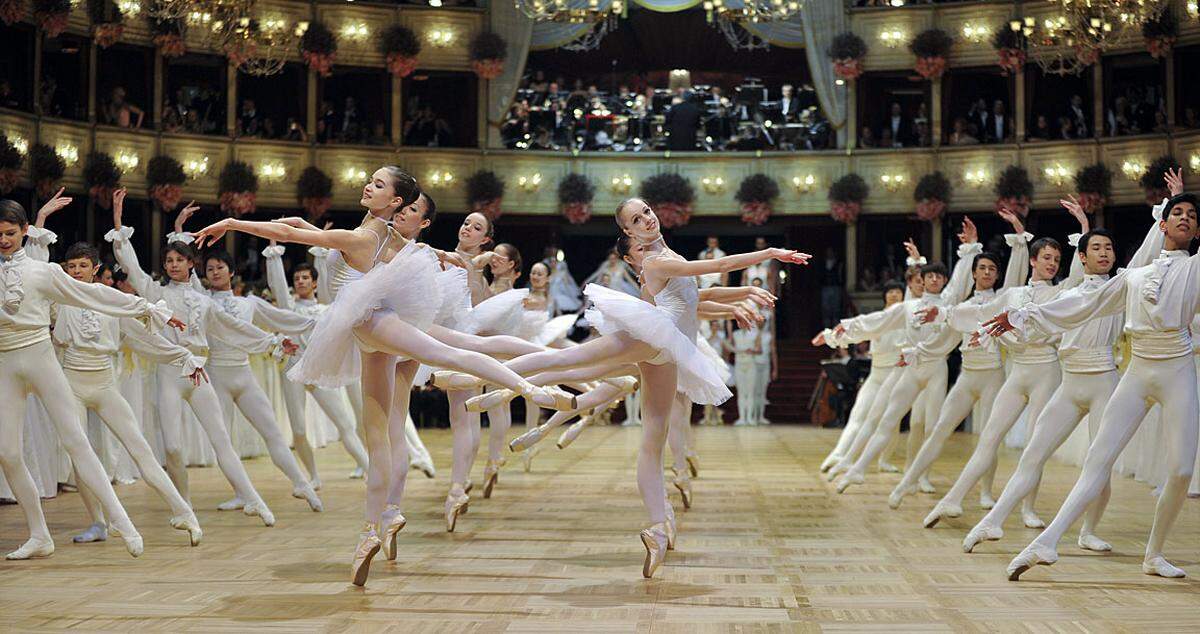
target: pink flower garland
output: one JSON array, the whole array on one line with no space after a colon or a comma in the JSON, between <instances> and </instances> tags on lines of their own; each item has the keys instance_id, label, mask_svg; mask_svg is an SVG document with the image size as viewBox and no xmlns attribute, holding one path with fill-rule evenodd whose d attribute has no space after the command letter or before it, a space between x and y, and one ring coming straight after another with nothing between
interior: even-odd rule
<instances>
[{"instance_id":1,"label":"pink flower garland","mask_svg":"<svg viewBox=\"0 0 1200 634\"><path fill-rule=\"evenodd\" d=\"M1011 73L1019 73L1023 68L1027 59L1026 53L1022 50L1014 48L1003 48L998 51L999 60L998 64L1002 69L1002 75L1007 76Z\"/></svg>"},{"instance_id":2,"label":"pink flower garland","mask_svg":"<svg viewBox=\"0 0 1200 634\"><path fill-rule=\"evenodd\" d=\"M693 205L689 203L663 202L653 206L653 209L659 220L663 228L672 228L687 225L693 212Z\"/></svg>"},{"instance_id":3,"label":"pink flower garland","mask_svg":"<svg viewBox=\"0 0 1200 634\"><path fill-rule=\"evenodd\" d=\"M168 211L172 210L178 205L181 200L183 191L182 186L174 184L165 184L151 187L148 193L151 199L155 201L163 210Z\"/></svg>"},{"instance_id":4,"label":"pink flower garland","mask_svg":"<svg viewBox=\"0 0 1200 634\"><path fill-rule=\"evenodd\" d=\"M62 34L68 25L69 17L69 12L61 12L39 15L35 15L38 21L39 26L46 32L47 37L54 38Z\"/></svg>"},{"instance_id":5,"label":"pink flower garland","mask_svg":"<svg viewBox=\"0 0 1200 634\"><path fill-rule=\"evenodd\" d=\"M103 23L94 26L94 37L96 44L102 48L107 48L116 43L123 33L123 25L118 23Z\"/></svg>"},{"instance_id":6,"label":"pink flower garland","mask_svg":"<svg viewBox=\"0 0 1200 634\"><path fill-rule=\"evenodd\" d=\"M773 211L773 209L769 202L750 202L741 204L741 220L745 223L752 226L759 226L765 224L769 219Z\"/></svg>"},{"instance_id":7,"label":"pink flower garland","mask_svg":"<svg viewBox=\"0 0 1200 634\"><path fill-rule=\"evenodd\" d=\"M1099 49L1093 47L1081 45L1076 45L1074 48L1076 55L1081 65L1085 66L1089 66L1098 62L1100 57L1100 53Z\"/></svg>"},{"instance_id":8,"label":"pink flower garland","mask_svg":"<svg viewBox=\"0 0 1200 634\"><path fill-rule=\"evenodd\" d=\"M22 0L0 0L0 17L6 25L11 25L22 20L25 13L25 8Z\"/></svg>"},{"instance_id":9,"label":"pink flower garland","mask_svg":"<svg viewBox=\"0 0 1200 634\"><path fill-rule=\"evenodd\" d=\"M327 77L331 75L332 67L336 57L336 53L326 53L305 51L301 54L309 67L317 72L320 77Z\"/></svg>"},{"instance_id":10,"label":"pink flower garland","mask_svg":"<svg viewBox=\"0 0 1200 634\"><path fill-rule=\"evenodd\" d=\"M501 203L501 197L489 200L472 202L470 206L472 212L477 212L482 214L490 220L495 220L502 214Z\"/></svg>"},{"instance_id":11,"label":"pink flower garland","mask_svg":"<svg viewBox=\"0 0 1200 634\"><path fill-rule=\"evenodd\" d=\"M1145 42L1147 49L1154 59L1159 59L1164 58L1170 55L1173 45L1176 41L1176 37L1164 36L1159 37L1147 38Z\"/></svg>"},{"instance_id":12,"label":"pink flower garland","mask_svg":"<svg viewBox=\"0 0 1200 634\"><path fill-rule=\"evenodd\" d=\"M177 34L162 34L154 37L153 42L165 58L175 58L183 56L186 52L186 45L182 37Z\"/></svg>"},{"instance_id":13,"label":"pink flower garland","mask_svg":"<svg viewBox=\"0 0 1200 634\"><path fill-rule=\"evenodd\" d=\"M945 57L922 57L917 59L915 70L927 80L933 80L939 78L944 74L947 63Z\"/></svg>"},{"instance_id":14,"label":"pink flower garland","mask_svg":"<svg viewBox=\"0 0 1200 634\"><path fill-rule=\"evenodd\" d=\"M857 218L861 211L861 203L849 201L847 202L835 201L831 203L830 210L831 216L837 221L847 225L855 223Z\"/></svg>"},{"instance_id":15,"label":"pink flower garland","mask_svg":"<svg viewBox=\"0 0 1200 634\"><path fill-rule=\"evenodd\" d=\"M489 59L487 60L475 60L471 62L474 72L480 77L486 80L491 80L500 76L504 71L504 60L500 59Z\"/></svg>"},{"instance_id":16,"label":"pink flower garland","mask_svg":"<svg viewBox=\"0 0 1200 634\"><path fill-rule=\"evenodd\" d=\"M1024 196L1018 197L1005 197L997 199L995 203L995 208L998 212L1002 207L1010 209L1023 218L1028 215L1030 208L1030 200Z\"/></svg>"},{"instance_id":17,"label":"pink flower garland","mask_svg":"<svg viewBox=\"0 0 1200 634\"><path fill-rule=\"evenodd\" d=\"M1092 192L1079 192L1078 199L1083 210L1089 214L1093 214L1102 210L1107 203L1107 199L1098 193Z\"/></svg>"},{"instance_id":18,"label":"pink flower garland","mask_svg":"<svg viewBox=\"0 0 1200 634\"><path fill-rule=\"evenodd\" d=\"M862 75L864 71L862 65L861 60L857 58L847 58L835 60L833 66L835 75L845 80L852 80L856 79Z\"/></svg>"},{"instance_id":19,"label":"pink flower garland","mask_svg":"<svg viewBox=\"0 0 1200 634\"><path fill-rule=\"evenodd\" d=\"M916 203L916 214L921 221L934 222L943 216L947 205L944 201L936 199L924 199Z\"/></svg>"},{"instance_id":20,"label":"pink flower garland","mask_svg":"<svg viewBox=\"0 0 1200 634\"><path fill-rule=\"evenodd\" d=\"M0 194L6 195L16 187L20 180L20 172L16 169L0 169Z\"/></svg>"},{"instance_id":21,"label":"pink flower garland","mask_svg":"<svg viewBox=\"0 0 1200 634\"><path fill-rule=\"evenodd\" d=\"M235 217L239 217L246 214L255 212L256 206L256 194L253 192L225 192L220 194L220 207L222 211Z\"/></svg>"},{"instance_id":22,"label":"pink flower garland","mask_svg":"<svg viewBox=\"0 0 1200 634\"><path fill-rule=\"evenodd\" d=\"M416 70L419 64L418 58L414 56L405 56L398 53L390 53L387 57L387 64L389 72L394 76L400 78L406 77Z\"/></svg>"},{"instance_id":23,"label":"pink flower garland","mask_svg":"<svg viewBox=\"0 0 1200 634\"><path fill-rule=\"evenodd\" d=\"M590 203L582 202L562 203L562 215L572 224L583 224L589 221L591 217L592 207Z\"/></svg>"}]
</instances>

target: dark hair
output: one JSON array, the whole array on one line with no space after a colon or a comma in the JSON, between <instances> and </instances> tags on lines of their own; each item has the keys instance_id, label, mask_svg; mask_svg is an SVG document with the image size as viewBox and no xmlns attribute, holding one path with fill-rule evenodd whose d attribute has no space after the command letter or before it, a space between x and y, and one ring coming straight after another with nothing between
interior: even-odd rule
<instances>
[{"instance_id":1,"label":"dark hair","mask_svg":"<svg viewBox=\"0 0 1200 634\"><path fill-rule=\"evenodd\" d=\"M433 198L426 192L422 191L419 195L418 200L422 198L426 201L426 206L422 218L429 221L431 225L436 218L437 212L436 204Z\"/></svg>"},{"instance_id":2,"label":"dark hair","mask_svg":"<svg viewBox=\"0 0 1200 634\"><path fill-rule=\"evenodd\" d=\"M1055 239L1048 237L1044 237L1036 240L1031 244L1029 250L1032 258L1037 258L1040 254L1041 251L1047 248L1053 248L1061 253L1062 249L1061 244Z\"/></svg>"},{"instance_id":3,"label":"dark hair","mask_svg":"<svg viewBox=\"0 0 1200 634\"><path fill-rule=\"evenodd\" d=\"M906 282L914 277L918 277L922 274L921 265L912 265L905 269L904 278Z\"/></svg>"},{"instance_id":4,"label":"dark hair","mask_svg":"<svg viewBox=\"0 0 1200 634\"><path fill-rule=\"evenodd\" d=\"M906 292L906 285L896 280L890 280L885 282L882 289L883 291L883 297L885 301L888 293L894 290L901 292L902 294Z\"/></svg>"},{"instance_id":5,"label":"dark hair","mask_svg":"<svg viewBox=\"0 0 1200 634\"><path fill-rule=\"evenodd\" d=\"M392 178L394 195L401 198L401 203L398 207L404 207L415 202L421 191L417 184L415 178L397 166L385 166L384 168Z\"/></svg>"},{"instance_id":6,"label":"dark hair","mask_svg":"<svg viewBox=\"0 0 1200 634\"><path fill-rule=\"evenodd\" d=\"M1196 194L1185 192L1173 197L1168 200L1165 209L1167 215L1170 211L1175 205L1182 203L1189 203L1193 205L1193 207L1200 211L1200 202Z\"/></svg>"},{"instance_id":7,"label":"dark hair","mask_svg":"<svg viewBox=\"0 0 1200 634\"><path fill-rule=\"evenodd\" d=\"M626 235L622 235L618 237L616 244L615 249L619 256L623 258L629 254L632 244L632 239Z\"/></svg>"},{"instance_id":8,"label":"dark hair","mask_svg":"<svg viewBox=\"0 0 1200 634\"><path fill-rule=\"evenodd\" d=\"M23 206L11 199L0 199L0 222L8 222L23 227L28 225L28 217Z\"/></svg>"},{"instance_id":9,"label":"dark hair","mask_svg":"<svg viewBox=\"0 0 1200 634\"><path fill-rule=\"evenodd\" d=\"M1078 242L1077 251L1079 253L1085 252L1089 245L1091 238L1096 237L1105 237L1109 239L1115 247L1116 242L1111 232L1102 228L1096 228L1082 235Z\"/></svg>"},{"instance_id":10,"label":"dark hair","mask_svg":"<svg viewBox=\"0 0 1200 634\"><path fill-rule=\"evenodd\" d=\"M165 263L165 258L169 253L173 252L190 261L194 264L196 259L196 250L190 245L180 241L172 241L167 244L163 252L163 258Z\"/></svg>"},{"instance_id":11,"label":"dark hair","mask_svg":"<svg viewBox=\"0 0 1200 634\"><path fill-rule=\"evenodd\" d=\"M521 254L517 248L511 244L507 243L502 243L497 245L493 250L497 250L503 247L508 253L504 256L511 260L513 264L513 272L519 276L523 270L523 260Z\"/></svg>"},{"instance_id":12,"label":"dark hair","mask_svg":"<svg viewBox=\"0 0 1200 634\"><path fill-rule=\"evenodd\" d=\"M922 276L929 274L935 274L940 275L945 278L949 277L948 269L943 263L937 262L933 262L921 266L920 271Z\"/></svg>"},{"instance_id":13,"label":"dark hair","mask_svg":"<svg viewBox=\"0 0 1200 634\"><path fill-rule=\"evenodd\" d=\"M999 256L991 252L985 251L978 254L974 257L971 269L973 273L976 269L980 261L985 259L990 261L999 269L1002 261Z\"/></svg>"},{"instance_id":14,"label":"dark hair","mask_svg":"<svg viewBox=\"0 0 1200 634\"><path fill-rule=\"evenodd\" d=\"M113 268L113 277L114 285L121 282L128 280L128 274L123 270Z\"/></svg>"},{"instance_id":15,"label":"dark hair","mask_svg":"<svg viewBox=\"0 0 1200 634\"><path fill-rule=\"evenodd\" d=\"M97 248L86 242L77 242L68 247L63 259L64 262L75 259L88 258L94 266L100 264L100 255Z\"/></svg>"},{"instance_id":16,"label":"dark hair","mask_svg":"<svg viewBox=\"0 0 1200 634\"><path fill-rule=\"evenodd\" d=\"M301 262L294 267L292 272L293 276L298 273L304 271L309 272L311 278L314 282L318 280L319 276L317 269L312 265L307 262Z\"/></svg>"},{"instance_id":17,"label":"dark hair","mask_svg":"<svg viewBox=\"0 0 1200 634\"><path fill-rule=\"evenodd\" d=\"M215 259L225 264L232 275L237 274L236 263L232 255L223 250L213 250L205 253L203 257L203 263L206 269L209 261Z\"/></svg>"}]
</instances>

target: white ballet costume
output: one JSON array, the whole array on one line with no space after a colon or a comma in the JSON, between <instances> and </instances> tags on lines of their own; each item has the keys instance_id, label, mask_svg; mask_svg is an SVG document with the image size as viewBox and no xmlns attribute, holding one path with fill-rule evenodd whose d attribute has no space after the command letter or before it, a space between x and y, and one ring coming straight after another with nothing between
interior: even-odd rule
<instances>
[{"instance_id":1,"label":"white ballet costume","mask_svg":"<svg viewBox=\"0 0 1200 634\"><path fill-rule=\"evenodd\" d=\"M758 396L757 382L758 376L755 366L755 350L759 336L759 329L755 326L749 328L741 328L733 331L734 366L737 394L738 418L733 425L738 426L754 425L755 400Z\"/></svg>"}]
</instances>

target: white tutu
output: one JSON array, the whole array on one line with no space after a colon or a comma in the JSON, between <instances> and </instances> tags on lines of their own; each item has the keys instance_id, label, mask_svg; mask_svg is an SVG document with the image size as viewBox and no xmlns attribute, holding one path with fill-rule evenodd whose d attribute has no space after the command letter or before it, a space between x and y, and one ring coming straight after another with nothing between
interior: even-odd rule
<instances>
[{"instance_id":1,"label":"white tutu","mask_svg":"<svg viewBox=\"0 0 1200 634\"><path fill-rule=\"evenodd\" d=\"M655 298L670 299L679 306L667 306L663 300L657 306L624 293L595 284L589 284L584 290L584 294L593 304L585 313L587 319L603 336L620 332L651 345L660 352L652 363L675 363L678 374L677 389L697 404L720 404L732 396L715 366L696 344L695 331L690 337L680 330L677 320L686 318L686 315L673 314L671 309L693 311L691 318L694 323L695 302L689 302L687 297L673 298L667 293L683 291L671 286L683 278L673 278L666 288Z\"/></svg>"},{"instance_id":2,"label":"white tutu","mask_svg":"<svg viewBox=\"0 0 1200 634\"><path fill-rule=\"evenodd\" d=\"M471 312L472 325L475 333L489 335L502 335L521 336L523 330L524 302L529 293L529 289L511 289L488 298L476 305Z\"/></svg>"},{"instance_id":3,"label":"white tutu","mask_svg":"<svg viewBox=\"0 0 1200 634\"><path fill-rule=\"evenodd\" d=\"M432 324L443 304L444 290L439 285L439 274L443 273L432 250L416 242L410 242L389 262L378 265L362 277L347 284L341 289L333 303L320 316L304 353L287 375L291 380L321 387L334 388L348 385L359 379L361 370L358 345L353 332L354 328L370 319L377 310L387 310L406 322L424 330Z\"/></svg>"},{"instance_id":4,"label":"white tutu","mask_svg":"<svg viewBox=\"0 0 1200 634\"><path fill-rule=\"evenodd\" d=\"M540 325L532 340L537 345L548 346L566 338L575 325L579 317L577 314L565 314L546 321L545 317L545 311L526 311L532 313L539 314L543 317L540 321Z\"/></svg>"},{"instance_id":5,"label":"white tutu","mask_svg":"<svg viewBox=\"0 0 1200 634\"><path fill-rule=\"evenodd\" d=\"M733 378L733 374L731 366L721 355L704 337L698 336L696 340L697 345L705 356L714 366L727 386Z\"/></svg>"},{"instance_id":6,"label":"white tutu","mask_svg":"<svg viewBox=\"0 0 1200 634\"><path fill-rule=\"evenodd\" d=\"M472 333L476 331L466 270L455 266L450 266L437 274L437 285L442 293L442 301L434 319L434 323L456 331Z\"/></svg>"}]
</instances>

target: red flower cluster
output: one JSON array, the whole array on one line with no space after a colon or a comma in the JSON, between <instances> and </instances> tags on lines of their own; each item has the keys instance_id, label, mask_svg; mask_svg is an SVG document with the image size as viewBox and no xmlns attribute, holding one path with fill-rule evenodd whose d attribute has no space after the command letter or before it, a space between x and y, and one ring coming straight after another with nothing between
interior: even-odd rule
<instances>
[{"instance_id":1,"label":"red flower cluster","mask_svg":"<svg viewBox=\"0 0 1200 634\"><path fill-rule=\"evenodd\" d=\"M590 220L592 209L591 204L583 202L574 202L570 203L566 203L562 205L562 215L572 224L583 224Z\"/></svg>"},{"instance_id":2,"label":"red flower cluster","mask_svg":"<svg viewBox=\"0 0 1200 634\"><path fill-rule=\"evenodd\" d=\"M387 57L387 66L390 73L394 76L400 78L406 77L417 69L419 62L418 58L414 56L411 57L402 55L398 53L390 53Z\"/></svg>"},{"instance_id":3,"label":"red flower cluster","mask_svg":"<svg viewBox=\"0 0 1200 634\"><path fill-rule=\"evenodd\" d=\"M944 201L936 199L924 199L916 203L916 214L918 218L924 221L933 222L941 218L945 212L946 204Z\"/></svg>"},{"instance_id":4,"label":"red flower cluster","mask_svg":"<svg viewBox=\"0 0 1200 634\"><path fill-rule=\"evenodd\" d=\"M745 223L752 226L759 226L765 224L769 219L773 211L771 205L767 202L750 202L741 204L741 220Z\"/></svg>"},{"instance_id":5,"label":"red flower cluster","mask_svg":"<svg viewBox=\"0 0 1200 634\"><path fill-rule=\"evenodd\" d=\"M0 194L6 195L10 192L19 184L20 178L20 174L17 169L0 169Z\"/></svg>"},{"instance_id":6,"label":"red flower cluster","mask_svg":"<svg viewBox=\"0 0 1200 634\"><path fill-rule=\"evenodd\" d=\"M54 38L62 34L65 30L68 24L69 16L68 12L53 13L37 16L39 25L46 33L47 37Z\"/></svg>"},{"instance_id":7,"label":"red flower cluster","mask_svg":"<svg viewBox=\"0 0 1200 634\"><path fill-rule=\"evenodd\" d=\"M1010 209L1023 218L1028 215L1030 208L1030 200L1024 196L1019 197L1006 197L997 199L995 203L995 209L998 211L1003 207Z\"/></svg>"},{"instance_id":8,"label":"red flower cluster","mask_svg":"<svg viewBox=\"0 0 1200 634\"><path fill-rule=\"evenodd\" d=\"M1079 203L1084 211L1089 214L1097 213L1103 209L1107 202L1106 198L1098 193L1092 192L1079 192L1078 197Z\"/></svg>"},{"instance_id":9,"label":"red flower cluster","mask_svg":"<svg viewBox=\"0 0 1200 634\"><path fill-rule=\"evenodd\" d=\"M307 214L310 221L314 221L322 217L332 207L332 201L331 197L306 197L300 201Z\"/></svg>"},{"instance_id":10,"label":"red flower cluster","mask_svg":"<svg viewBox=\"0 0 1200 634\"><path fill-rule=\"evenodd\" d=\"M220 207L222 211L234 217L239 217L246 214L255 212L256 206L256 194L252 192L225 192L220 195Z\"/></svg>"},{"instance_id":11,"label":"red flower cluster","mask_svg":"<svg viewBox=\"0 0 1200 634\"><path fill-rule=\"evenodd\" d=\"M487 80L491 80L500 76L504 71L504 60L500 59L489 59L487 60L476 60L471 62L474 72L481 78Z\"/></svg>"},{"instance_id":12,"label":"red flower cluster","mask_svg":"<svg viewBox=\"0 0 1200 634\"><path fill-rule=\"evenodd\" d=\"M481 213L490 220L495 220L502 214L501 203L501 198L497 198L486 201L479 201L471 203L471 211Z\"/></svg>"},{"instance_id":13,"label":"red flower cluster","mask_svg":"<svg viewBox=\"0 0 1200 634\"><path fill-rule=\"evenodd\" d=\"M183 56L186 52L186 46L182 37L177 34L162 34L154 37L153 42L165 58L175 58Z\"/></svg>"},{"instance_id":14,"label":"red flower cluster","mask_svg":"<svg viewBox=\"0 0 1200 634\"><path fill-rule=\"evenodd\" d=\"M659 220L662 228L672 228L682 226L688 223L693 212L693 205L689 203L662 202L652 207Z\"/></svg>"},{"instance_id":15,"label":"red flower cluster","mask_svg":"<svg viewBox=\"0 0 1200 634\"><path fill-rule=\"evenodd\" d=\"M835 75L842 79L849 80L857 79L864 73L861 60L856 58L847 58L835 60L833 66Z\"/></svg>"},{"instance_id":16,"label":"red flower cluster","mask_svg":"<svg viewBox=\"0 0 1200 634\"><path fill-rule=\"evenodd\" d=\"M830 210L831 216L837 221L847 225L855 223L857 218L861 211L861 204L856 202L845 202L835 201L831 203Z\"/></svg>"},{"instance_id":17,"label":"red flower cluster","mask_svg":"<svg viewBox=\"0 0 1200 634\"><path fill-rule=\"evenodd\" d=\"M1076 45L1074 50L1081 65L1085 66L1089 66L1098 62L1100 58L1100 53L1099 49L1094 47L1081 45Z\"/></svg>"},{"instance_id":18,"label":"red flower cluster","mask_svg":"<svg viewBox=\"0 0 1200 634\"><path fill-rule=\"evenodd\" d=\"M25 10L23 0L0 0L0 19L8 26L20 21L24 16Z\"/></svg>"},{"instance_id":19,"label":"red flower cluster","mask_svg":"<svg viewBox=\"0 0 1200 634\"><path fill-rule=\"evenodd\" d=\"M939 78L944 74L947 62L944 57L922 57L917 59L915 69L921 76L928 80L933 80Z\"/></svg>"},{"instance_id":20,"label":"red flower cluster","mask_svg":"<svg viewBox=\"0 0 1200 634\"><path fill-rule=\"evenodd\" d=\"M324 77L330 76L336 55L335 53L323 53L304 51L302 55L306 63L309 67L317 72L319 76Z\"/></svg>"},{"instance_id":21,"label":"red flower cluster","mask_svg":"<svg viewBox=\"0 0 1200 634\"><path fill-rule=\"evenodd\" d=\"M1023 68L1028 58L1024 50L1012 48L1003 48L998 50L999 59L998 64L1002 69L1002 75L1007 76L1011 73L1019 73Z\"/></svg>"},{"instance_id":22,"label":"red flower cluster","mask_svg":"<svg viewBox=\"0 0 1200 634\"><path fill-rule=\"evenodd\" d=\"M1156 59L1160 59L1169 56L1176 39L1176 37L1162 36L1160 37L1147 38L1145 42L1148 52Z\"/></svg>"},{"instance_id":23,"label":"red flower cluster","mask_svg":"<svg viewBox=\"0 0 1200 634\"><path fill-rule=\"evenodd\" d=\"M123 25L118 23L104 23L98 24L94 27L94 36L96 44L102 48L107 48L116 43L123 33Z\"/></svg>"},{"instance_id":24,"label":"red flower cluster","mask_svg":"<svg viewBox=\"0 0 1200 634\"><path fill-rule=\"evenodd\" d=\"M148 193L151 199L157 203L161 209L168 211L172 210L178 205L181 200L183 191L182 186L173 184L167 184L163 185L157 185L151 188Z\"/></svg>"}]
</instances>

